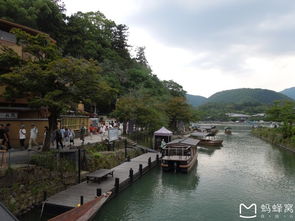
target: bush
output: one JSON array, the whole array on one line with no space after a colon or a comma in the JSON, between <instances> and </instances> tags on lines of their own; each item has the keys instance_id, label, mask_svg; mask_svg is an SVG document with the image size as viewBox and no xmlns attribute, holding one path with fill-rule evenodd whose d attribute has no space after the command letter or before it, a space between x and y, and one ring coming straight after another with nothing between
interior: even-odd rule
<instances>
[{"instance_id":1,"label":"bush","mask_svg":"<svg viewBox=\"0 0 295 221\"><path fill-rule=\"evenodd\" d=\"M74 172L75 170L75 163L69 160L61 158L59 160L57 157L57 152L55 151L47 151L49 152L44 152L40 154L32 156L30 163L36 165L50 170L51 171L68 172Z\"/></svg>"}]
</instances>

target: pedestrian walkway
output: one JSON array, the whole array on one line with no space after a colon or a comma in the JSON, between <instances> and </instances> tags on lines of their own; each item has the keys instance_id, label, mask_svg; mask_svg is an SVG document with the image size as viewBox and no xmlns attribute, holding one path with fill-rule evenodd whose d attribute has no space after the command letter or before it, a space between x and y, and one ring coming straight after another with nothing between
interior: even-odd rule
<instances>
[{"instance_id":1,"label":"pedestrian walkway","mask_svg":"<svg viewBox=\"0 0 295 221\"><path fill-rule=\"evenodd\" d=\"M118 178L118 192L122 190L131 184L137 178L142 175L154 166L159 159L159 153L158 152L154 153L146 153L132 159L129 162L125 162L111 169L113 172L114 170L113 176L110 176L106 179L100 182L89 182L85 181L76 185L70 187L65 190L58 193L48 198L45 202L45 207L49 206L53 207L72 208L77 206L80 202L82 195L84 203L85 203L94 199L97 195L97 189L100 189L102 193L111 192L116 192L115 188L116 184L115 183ZM134 179L130 178L130 170L132 170L133 178Z\"/></svg>"},{"instance_id":2,"label":"pedestrian walkway","mask_svg":"<svg viewBox=\"0 0 295 221\"><path fill-rule=\"evenodd\" d=\"M18 167L21 165L25 166L29 164L30 161L32 156L39 154L42 150L40 144L39 150L38 147L32 147L31 150L30 150L10 149L7 154L7 161L8 165L14 168L14 167ZM94 135L85 137L84 145L96 143L100 142L108 137L104 136L100 135L102 134L96 134L98 135ZM82 140L81 142L80 138L75 138L74 143L75 145L71 147L73 149L78 147L82 145ZM56 145L54 142L54 145L51 145L50 149L54 150L56 149ZM71 146L66 146L65 145L64 150L69 150Z\"/></svg>"},{"instance_id":3,"label":"pedestrian walkway","mask_svg":"<svg viewBox=\"0 0 295 221\"><path fill-rule=\"evenodd\" d=\"M108 138L106 137L108 136L104 136L101 134L96 134L91 136L90 135L85 137L84 139L84 143L83 144L81 140L79 139L81 138L75 138L74 141L74 145L70 146L73 148L74 147L78 147L82 145L84 145L96 143L100 142ZM71 148L70 147L69 142L67 143L63 142L63 143L65 147L65 149ZM56 149L56 143L55 141L53 145L51 143L51 149Z\"/></svg>"}]
</instances>

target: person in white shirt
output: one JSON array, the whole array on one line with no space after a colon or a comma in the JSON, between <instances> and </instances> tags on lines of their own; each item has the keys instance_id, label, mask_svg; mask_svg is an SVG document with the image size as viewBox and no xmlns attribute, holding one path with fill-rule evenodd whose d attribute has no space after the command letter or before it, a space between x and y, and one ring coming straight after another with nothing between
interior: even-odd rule
<instances>
[{"instance_id":1,"label":"person in white shirt","mask_svg":"<svg viewBox=\"0 0 295 221\"><path fill-rule=\"evenodd\" d=\"M25 148L26 131L25 126L23 125L21 125L19 132L19 136L20 144L21 148Z\"/></svg>"},{"instance_id":2,"label":"person in white shirt","mask_svg":"<svg viewBox=\"0 0 295 221\"><path fill-rule=\"evenodd\" d=\"M33 124L32 125L30 132L29 146L29 150L30 150L32 146L32 142L33 143L37 146L39 146L38 142L37 144L38 131L37 127Z\"/></svg>"}]
</instances>

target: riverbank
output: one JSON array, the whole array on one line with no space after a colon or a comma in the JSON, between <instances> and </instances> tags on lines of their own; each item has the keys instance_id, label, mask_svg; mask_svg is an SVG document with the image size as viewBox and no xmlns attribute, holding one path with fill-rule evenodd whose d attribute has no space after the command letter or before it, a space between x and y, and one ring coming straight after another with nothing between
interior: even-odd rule
<instances>
[{"instance_id":1,"label":"riverbank","mask_svg":"<svg viewBox=\"0 0 295 221\"><path fill-rule=\"evenodd\" d=\"M256 128L251 131L251 132L254 136L258 137L263 140L284 149L291 151L295 153L295 136L292 137L288 139L284 139L280 131L280 129L276 128Z\"/></svg>"},{"instance_id":2,"label":"riverbank","mask_svg":"<svg viewBox=\"0 0 295 221\"><path fill-rule=\"evenodd\" d=\"M43 153L39 153L30 159L30 163L18 168L9 168L1 170L0 179L0 200L13 214L18 216L27 212L34 207L39 205L44 199L44 193L46 192L47 197L55 194L73 185L77 184L78 179L76 162L72 159L61 157L63 155L58 155L58 151L51 151ZM108 151L109 148L106 144L102 143L91 144L83 146L86 154L82 156L81 163L83 172L81 176L83 177L87 173L102 168L111 168L116 166L125 161L124 141L119 139L114 147L114 150ZM132 158L141 154L142 152L138 150L128 148L128 156Z\"/></svg>"}]
</instances>

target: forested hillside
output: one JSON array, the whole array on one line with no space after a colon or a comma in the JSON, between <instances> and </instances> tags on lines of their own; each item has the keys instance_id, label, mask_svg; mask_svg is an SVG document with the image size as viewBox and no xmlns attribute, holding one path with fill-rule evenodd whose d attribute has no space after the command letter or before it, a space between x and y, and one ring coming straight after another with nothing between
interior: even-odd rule
<instances>
[{"instance_id":1,"label":"forested hillside","mask_svg":"<svg viewBox=\"0 0 295 221\"><path fill-rule=\"evenodd\" d=\"M295 87L291 87L291 88L286 89L280 92L281 93L293 99L294 101L295 99Z\"/></svg>"},{"instance_id":2,"label":"forested hillside","mask_svg":"<svg viewBox=\"0 0 295 221\"><path fill-rule=\"evenodd\" d=\"M241 88L243 89L239 89L227 90L216 93L209 97L207 101L209 103L233 103L238 104L249 103L270 104L277 100L291 100L290 98L280 93L271 90L263 89L259 89Z\"/></svg>"},{"instance_id":3,"label":"forested hillside","mask_svg":"<svg viewBox=\"0 0 295 221\"><path fill-rule=\"evenodd\" d=\"M196 107L201 105L205 103L207 99L208 98L202 97L204 96L194 95L186 94L186 98L188 103L193 106Z\"/></svg>"}]
</instances>

